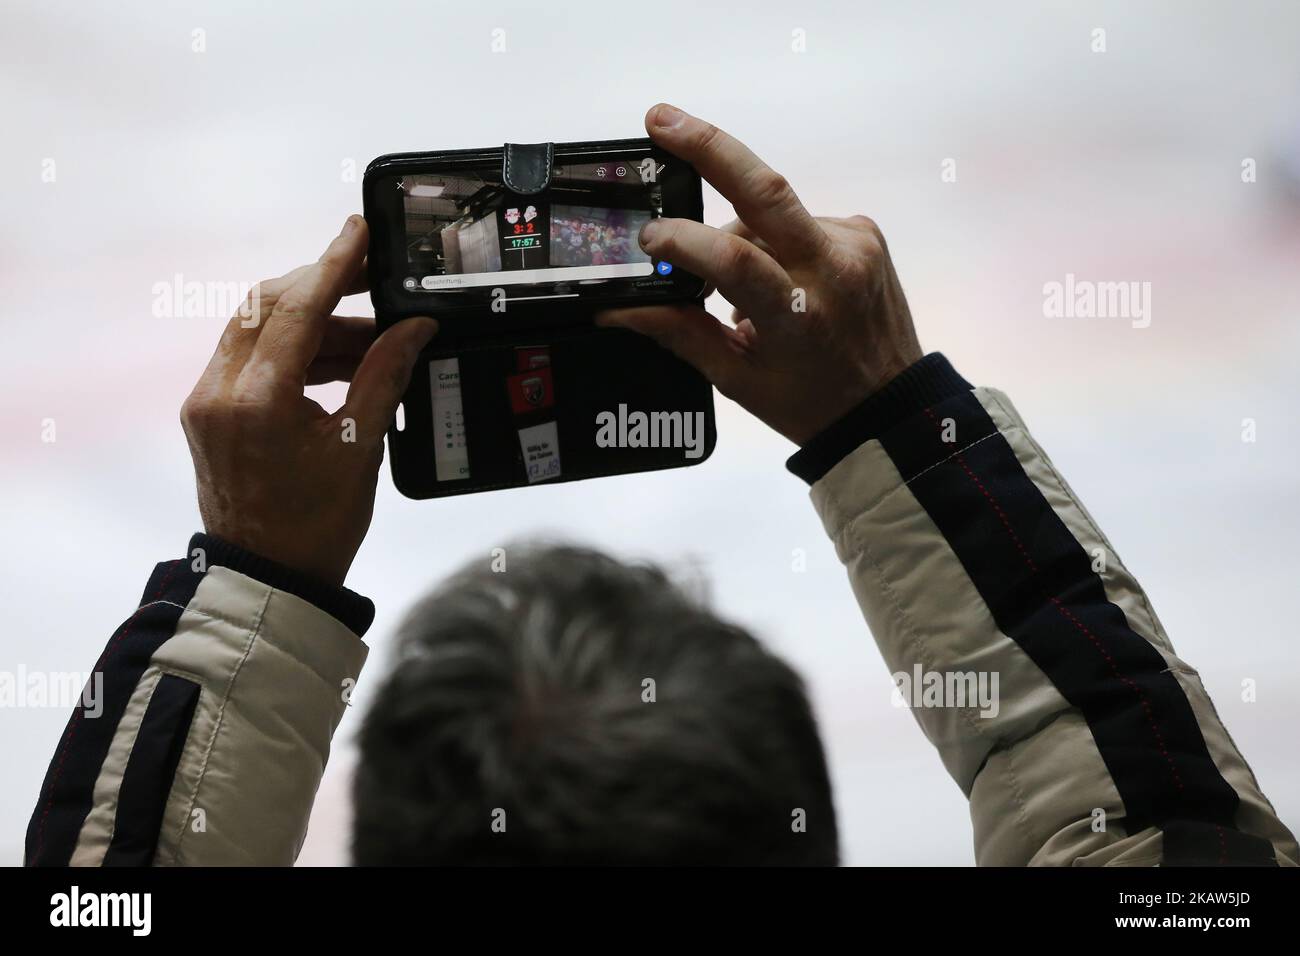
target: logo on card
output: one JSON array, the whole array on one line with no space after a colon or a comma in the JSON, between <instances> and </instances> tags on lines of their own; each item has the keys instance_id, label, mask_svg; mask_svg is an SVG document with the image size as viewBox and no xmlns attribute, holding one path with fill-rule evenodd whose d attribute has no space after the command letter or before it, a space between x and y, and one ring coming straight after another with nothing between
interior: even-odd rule
<instances>
[{"instance_id":1,"label":"logo on card","mask_svg":"<svg viewBox=\"0 0 1300 956\"><path fill-rule=\"evenodd\" d=\"M513 413L520 414L551 407L555 402L553 383L550 366L544 366L528 371L524 371L507 377L507 386Z\"/></svg>"},{"instance_id":2,"label":"logo on card","mask_svg":"<svg viewBox=\"0 0 1300 956\"><path fill-rule=\"evenodd\" d=\"M523 394L526 401L533 406L541 406L546 396L545 384L540 377L531 377L523 380L521 384Z\"/></svg>"}]
</instances>

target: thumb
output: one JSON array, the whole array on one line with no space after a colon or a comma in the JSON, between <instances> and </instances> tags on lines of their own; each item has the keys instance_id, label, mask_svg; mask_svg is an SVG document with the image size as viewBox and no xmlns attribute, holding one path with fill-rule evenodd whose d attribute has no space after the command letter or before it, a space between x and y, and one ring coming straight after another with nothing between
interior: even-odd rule
<instances>
[{"instance_id":1,"label":"thumb","mask_svg":"<svg viewBox=\"0 0 1300 956\"><path fill-rule=\"evenodd\" d=\"M744 339L698 306L649 306L608 310L595 317L598 326L625 328L645 335L693 366L724 394L731 395L739 384L742 367Z\"/></svg>"},{"instance_id":2,"label":"thumb","mask_svg":"<svg viewBox=\"0 0 1300 956\"><path fill-rule=\"evenodd\" d=\"M419 353L438 331L438 324L433 318L422 317L403 320L388 329L375 340L363 357L352 379L344 405L339 414L353 417L360 440L369 443L380 441L395 418L398 406L408 385Z\"/></svg>"}]
</instances>

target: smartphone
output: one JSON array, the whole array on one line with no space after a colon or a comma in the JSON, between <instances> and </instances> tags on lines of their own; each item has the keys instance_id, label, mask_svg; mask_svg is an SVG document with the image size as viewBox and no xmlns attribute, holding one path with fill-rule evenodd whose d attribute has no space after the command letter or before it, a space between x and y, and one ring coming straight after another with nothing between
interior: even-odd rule
<instances>
[{"instance_id":1,"label":"smartphone","mask_svg":"<svg viewBox=\"0 0 1300 956\"><path fill-rule=\"evenodd\" d=\"M522 196L506 186L505 148L390 154L371 161L363 180L364 213L370 228L368 268L372 297L381 326L413 314L438 317L445 333L482 334L485 322L498 331L566 321L590 321L590 314L600 307L700 300L705 282L668 261L653 259L638 246L638 231L648 220L663 217L703 220L701 181L695 169L644 138L553 144L545 188Z\"/></svg>"}]
</instances>

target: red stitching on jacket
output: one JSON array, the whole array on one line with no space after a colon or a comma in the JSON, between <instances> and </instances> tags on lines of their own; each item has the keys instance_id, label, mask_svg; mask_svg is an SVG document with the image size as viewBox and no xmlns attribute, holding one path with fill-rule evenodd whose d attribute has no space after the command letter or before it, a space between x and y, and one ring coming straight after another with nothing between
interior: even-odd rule
<instances>
[{"instance_id":1,"label":"red stitching on jacket","mask_svg":"<svg viewBox=\"0 0 1300 956\"><path fill-rule=\"evenodd\" d=\"M31 857L30 864L36 865L42 851L46 823L52 804L55 788L62 772L67 753L80 722L84 707L84 700L83 706L75 710L53 771L47 791L47 795L38 829L36 845ZM95 671L99 671L130 631L142 611L160 598L173 578L180 561L171 567L150 599L141 604L110 643L97 662Z\"/></svg>"},{"instance_id":2,"label":"red stitching on jacket","mask_svg":"<svg viewBox=\"0 0 1300 956\"><path fill-rule=\"evenodd\" d=\"M1137 695L1160 752L1167 762L1172 779L1177 789L1182 792L1184 785L1176 766L1160 732L1150 703L1145 693L1139 685L1120 671L1113 658L1091 631L1071 612L1056 595L1048 595L1049 599L1059 612L1086 636L1107 663L1113 675L1131 689ZM1036 575L1038 571L1036 564L1014 530L1001 506L966 463L963 455L959 452L954 457L994 509L1011 538L1032 572ZM931 408L927 407L924 412L939 429L942 437L942 426Z\"/></svg>"}]
</instances>

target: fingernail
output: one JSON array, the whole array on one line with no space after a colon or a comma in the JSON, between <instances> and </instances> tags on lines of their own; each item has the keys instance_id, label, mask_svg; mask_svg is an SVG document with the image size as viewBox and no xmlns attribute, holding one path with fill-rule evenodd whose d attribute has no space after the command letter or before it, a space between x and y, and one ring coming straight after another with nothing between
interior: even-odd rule
<instances>
[{"instance_id":1,"label":"fingernail","mask_svg":"<svg viewBox=\"0 0 1300 956\"><path fill-rule=\"evenodd\" d=\"M660 104L657 109L654 121L657 128L664 129L673 129L679 126L685 118L685 114L679 109L668 104Z\"/></svg>"},{"instance_id":2,"label":"fingernail","mask_svg":"<svg viewBox=\"0 0 1300 956\"><path fill-rule=\"evenodd\" d=\"M357 228L360 218L355 213L347 218L339 234L340 238L348 236Z\"/></svg>"},{"instance_id":3,"label":"fingernail","mask_svg":"<svg viewBox=\"0 0 1300 956\"><path fill-rule=\"evenodd\" d=\"M652 242L660 227L657 221L651 220L643 224L639 231L638 238L639 245L644 249Z\"/></svg>"},{"instance_id":4,"label":"fingernail","mask_svg":"<svg viewBox=\"0 0 1300 956\"><path fill-rule=\"evenodd\" d=\"M438 321L430 317L420 317L414 320L420 327L415 336L416 347L417 351L427 345L435 336L439 329Z\"/></svg>"}]
</instances>

